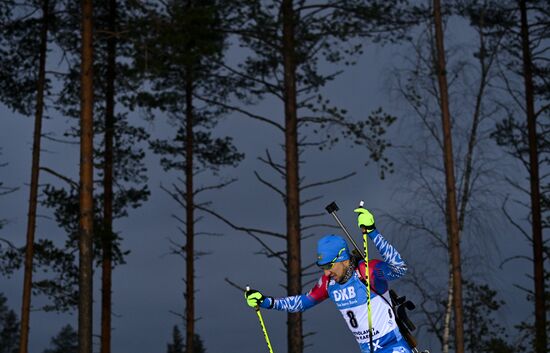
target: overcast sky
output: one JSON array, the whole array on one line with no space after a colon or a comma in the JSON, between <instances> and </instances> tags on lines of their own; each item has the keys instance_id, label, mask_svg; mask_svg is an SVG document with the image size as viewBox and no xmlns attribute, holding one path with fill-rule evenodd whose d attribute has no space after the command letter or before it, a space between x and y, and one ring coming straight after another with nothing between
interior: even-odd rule
<instances>
[{"instance_id":1,"label":"overcast sky","mask_svg":"<svg viewBox=\"0 0 550 353\"><path fill-rule=\"evenodd\" d=\"M160 189L159 184L170 185L175 175L162 172L156 157L148 152L147 161L151 198L144 206L131 212L128 218L116 221L115 228L124 238L123 247L131 251L126 264L115 269L113 276L113 353L164 353L174 324L182 327L182 319L170 312L182 313L184 309L184 260L178 256L170 255L170 239L183 243L172 214L184 212ZM236 232L210 217L204 217L197 230L220 233L220 237L200 237L196 243L197 250L213 252L197 261L196 299L197 331L203 339L208 353L255 353L267 350L255 313L244 304L243 293L226 284L225 277L241 285L248 284L268 295L279 296L284 294L285 276L278 261L254 254L262 249L257 242L245 234ZM309 206L308 211L324 212L324 208L330 201L337 201L341 209L340 216L359 239L352 210L362 198L374 212L379 230L401 251L405 260L413 258L430 266L442 266L429 256L425 249L399 248L409 234L395 234L384 230L390 227L377 216L398 209L396 190L406 182L400 175L401 164L396 166L397 174L380 181L375 166L363 167L368 157L367 151L343 144L332 150L306 154L306 162L300 174L313 181L337 177L352 171L359 173L353 178L318 191L325 197ZM256 180L252 172L258 171L272 180L277 180L257 159L267 147L275 153L283 135L264 125L232 115L219 126L219 134L233 135L237 146L247 157L237 169L224 169L220 175L225 178L237 177L239 182L209 195L214 208L228 218L240 224L284 231L285 214L281 200ZM332 102L359 117L381 106L407 121L404 105L390 94L389 71L398 64L404 48L369 46L355 67L350 68L325 90ZM21 190L0 199L0 216L10 221L0 234L19 246L24 245L32 137L32 119L19 116L0 107L2 118L0 129L1 160L10 164L0 170L0 178L7 186L21 186ZM509 255L531 254L527 244L513 229L504 227L505 231L497 228L498 249L483 263L485 275L508 303L515 303L502 311L502 322L510 325L528 317L531 310L522 293L511 284L518 283L531 287L522 274L532 271L527 262L517 262L499 271L497 264ZM306 340L307 352L358 352L354 339L333 304L328 301L305 313L305 332L317 332ZM30 352L41 353L65 323L77 325L77 315L33 312L31 316ZM65 172L76 180L78 173L78 148L45 141L41 165ZM274 350L278 353L286 352L286 313L265 311L264 317ZM2 278L0 289L8 298L8 305L20 315L23 272L19 272L11 279ZM40 218L37 228L37 237L63 241L65 236L52 219ZM321 228L302 244L303 265L314 261L316 239L335 230ZM43 123L44 132L54 131L59 134L67 126L64 118L56 117ZM100 283L97 271L95 285L95 333L99 334ZM160 123L147 125L150 133L155 137L165 136L172 129ZM266 103L257 108L274 116L282 116L282 107ZM409 132L397 125L392 134L396 138L406 140ZM276 240L267 240L270 244L282 250L284 243ZM54 181L49 175L41 174L41 183ZM327 215L323 222L332 224L332 218ZM416 293L406 293L410 297L415 297ZM430 341L420 341L423 347ZM37 306L41 299L33 299ZM39 214L48 214L40 208Z\"/></svg>"}]
</instances>

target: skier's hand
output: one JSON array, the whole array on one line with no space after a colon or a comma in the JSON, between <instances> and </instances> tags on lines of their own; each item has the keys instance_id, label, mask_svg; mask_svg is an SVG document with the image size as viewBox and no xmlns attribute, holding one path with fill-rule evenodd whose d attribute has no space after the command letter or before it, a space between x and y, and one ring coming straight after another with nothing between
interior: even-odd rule
<instances>
[{"instance_id":1,"label":"skier's hand","mask_svg":"<svg viewBox=\"0 0 550 353\"><path fill-rule=\"evenodd\" d=\"M354 210L355 213L358 213L358 227L361 228L362 232L365 233L369 233L375 230L376 229L375 225L374 216L366 209L362 207L361 207Z\"/></svg>"},{"instance_id":2,"label":"skier's hand","mask_svg":"<svg viewBox=\"0 0 550 353\"><path fill-rule=\"evenodd\" d=\"M250 290L245 291L245 298L247 302L248 305L253 308L259 307L266 308L271 308L273 300L273 298L264 296L259 291L252 289L248 289Z\"/></svg>"}]
</instances>

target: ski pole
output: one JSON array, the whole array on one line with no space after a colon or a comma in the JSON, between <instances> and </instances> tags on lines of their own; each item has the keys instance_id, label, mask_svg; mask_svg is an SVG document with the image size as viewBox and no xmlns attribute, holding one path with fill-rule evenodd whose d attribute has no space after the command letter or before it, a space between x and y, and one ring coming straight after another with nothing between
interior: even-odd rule
<instances>
[{"instance_id":1,"label":"ski pole","mask_svg":"<svg viewBox=\"0 0 550 353\"><path fill-rule=\"evenodd\" d=\"M259 306L255 306L255 310L261 325L266 342L270 353L273 353L273 351L269 338L264 321L262 316L260 310ZM246 291L247 291L251 290L249 286L246 286Z\"/></svg>"},{"instance_id":2,"label":"ski pole","mask_svg":"<svg viewBox=\"0 0 550 353\"><path fill-rule=\"evenodd\" d=\"M340 220L336 213L339 209L336 203L332 201L332 203L326 206L327 212L333 216L337 223L344 232L355 248L365 259L366 271L366 279L367 295L367 305L369 336L369 340L370 352L374 352L373 345L373 327L372 322L371 299L370 274L368 252L367 234L366 231L363 235L364 245L364 253L360 250L358 246L355 242L343 223ZM360 203L360 207L363 207L364 203L362 200Z\"/></svg>"},{"instance_id":3,"label":"ski pole","mask_svg":"<svg viewBox=\"0 0 550 353\"><path fill-rule=\"evenodd\" d=\"M369 258L368 249L367 232L365 227L361 227L363 235L363 240L365 259L365 263L366 269L365 269L367 281L367 302L369 327L370 335L370 347L372 353L373 351L372 339L373 329L372 321L371 304L371 298L370 275ZM361 199L359 206L363 207L364 203Z\"/></svg>"}]
</instances>

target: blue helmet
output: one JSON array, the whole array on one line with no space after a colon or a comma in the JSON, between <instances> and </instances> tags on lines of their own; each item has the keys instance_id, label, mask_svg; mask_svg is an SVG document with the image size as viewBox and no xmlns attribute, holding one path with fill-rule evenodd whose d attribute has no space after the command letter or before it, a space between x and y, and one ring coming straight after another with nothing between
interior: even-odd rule
<instances>
[{"instance_id":1,"label":"blue helmet","mask_svg":"<svg viewBox=\"0 0 550 353\"><path fill-rule=\"evenodd\" d=\"M339 262L349 260L350 256L348 246L346 241L341 237L337 235L332 234L325 236L318 241L317 248L317 265L322 265L327 264L333 262Z\"/></svg>"}]
</instances>

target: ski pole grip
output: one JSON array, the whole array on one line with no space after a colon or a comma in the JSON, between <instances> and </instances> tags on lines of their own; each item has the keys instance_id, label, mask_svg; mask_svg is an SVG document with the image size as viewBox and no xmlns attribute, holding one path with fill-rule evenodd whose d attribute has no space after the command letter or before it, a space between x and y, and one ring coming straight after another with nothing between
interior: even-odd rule
<instances>
[{"instance_id":1,"label":"ski pole grip","mask_svg":"<svg viewBox=\"0 0 550 353\"><path fill-rule=\"evenodd\" d=\"M328 205L327 204L326 208L325 208L328 213L331 214L339 210L339 208L336 203L337 202L333 202Z\"/></svg>"},{"instance_id":2,"label":"ski pole grip","mask_svg":"<svg viewBox=\"0 0 550 353\"><path fill-rule=\"evenodd\" d=\"M245 287L246 291L249 291L250 290L250 286L248 285Z\"/></svg>"},{"instance_id":3,"label":"ski pole grip","mask_svg":"<svg viewBox=\"0 0 550 353\"><path fill-rule=\"evenodd\" d=\"M364 206L364 202L362 199L359 203L359 207L363 208L362 207Z\"/></svg>"}]
</instances>

